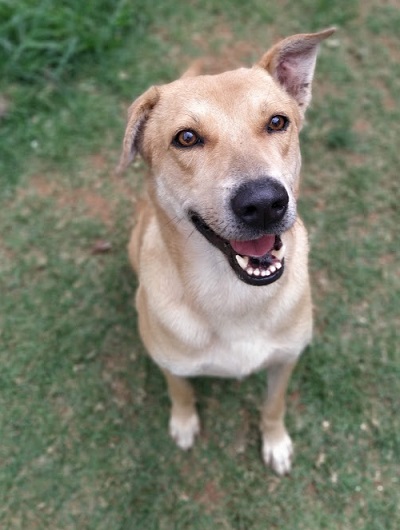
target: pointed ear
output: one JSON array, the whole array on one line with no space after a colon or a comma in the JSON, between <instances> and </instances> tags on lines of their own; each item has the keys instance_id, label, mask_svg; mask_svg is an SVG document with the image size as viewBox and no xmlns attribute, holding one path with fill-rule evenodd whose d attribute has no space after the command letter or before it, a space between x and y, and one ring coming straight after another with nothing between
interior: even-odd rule
<instances>
[{"instance_id":1,"label":"pointed ear","mask_svg":"<svg viewBox=\"0 0 400 530\"><path fill-rule=\"evenodd\" d=\"M333 34L337 30L333 27L317 33L294 35L279 42L263 55L258 65L267 70L274 79L296 100L303 116L311 98L311 83L313 78L319 43Z\"/></svg>"},{"instance_id":2,"label":"pointed ear","mask_svg":"<svg viewBox=\"0 0 400 530\"><path fill-rule=\"evenodd\" d=\"M180 78L183 79L191 77L195 77L201 75L204 69L204 59L196 59L189 67L181 76Z\"/></svg>"},{"instance_id":3,"label":"pointed ear","mask_svg":"<svg viewBox=\"0 0 400 530\"><path fill-rule=\"evenodd\" d=\"M116 169L116 173L119 174L125 170L133 160L138 150L138 140L141 131L152 110L159 100L159 92L157 88L153 86L132 103L128 111L128 121L123 142L123 147L119 163Z\"/></svg>"}]
</instances>

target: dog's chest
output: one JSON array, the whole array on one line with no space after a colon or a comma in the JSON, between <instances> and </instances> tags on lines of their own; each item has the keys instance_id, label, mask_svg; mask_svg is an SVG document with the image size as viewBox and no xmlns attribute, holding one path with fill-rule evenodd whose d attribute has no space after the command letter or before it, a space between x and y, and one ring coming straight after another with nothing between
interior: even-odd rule
<instances>
[{"instance_id":1,"label":"dog's chest","mask_svg":"<svg viewBox=\"0 0 400 530\"><path fill-rule=\"evenodd\" d=\"M275 343L266 337L259 333L255 335L251 332L245 333L232 333L229 339L220 338L207 350L200 355L190 369L196 371L196 375L202 375L224 377L242 378L252 373L261 369L270 363L274 357L280 356L282 352L280 345Z\"/></svg>"},{"instance_id":2,"label":"dog's chest","mask_svg":"<svg viewBox=\"0 0 400 530\"><path fill-rule=\"evenodd\" d=\"M178 348L172 356L164 356L165 350L160 351L161 356L157 360L163 367L179 376L208 376L242 378L267 366L275 363L295 361L301 350L308 343L308 337L298 336L298 341L293 341L293 337L286 337L279 335L275 335L265 322L249 323L245 321L239 322L227 322L223 325L219 325L212 334L210 340L200 348L187 349L182 343L182 349Z\"/></svg>"}]
</instances>

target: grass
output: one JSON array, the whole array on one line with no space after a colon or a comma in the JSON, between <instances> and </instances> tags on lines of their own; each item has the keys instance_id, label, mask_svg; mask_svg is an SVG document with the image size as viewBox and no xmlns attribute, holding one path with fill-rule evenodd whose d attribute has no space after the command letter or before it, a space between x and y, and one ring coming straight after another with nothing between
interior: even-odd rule
<instances>
[{"instance_id":1,"label":"grass","mask_svg":"<svg viewBox=\"0 0 400 530\"><path fill-rule=\"evenodd\" d=\"M338 529L395 530L400 514L400 428L398 410L400 360L398 324L400 284L397 268L400 244L398 227L400 103L398 12L391 4L302 0L292 4L262 1L144 2L86 2L55 9L52 2L0 1L0 80L0 293L0 372L0 527L6 529L159 530L182 529ZM315 313L315 339L298 366L289 391L288 424L296 445L295 465L291 477L279 479L261 465L257 410L264 387L264 373L241 382L204 379L196 381L204 433L188 455L177 451L167 434L168 404L164 382L157 368L148 359L138 338L133 300L135 279L128 265L125 248L131 225L132 201L145 171L140 162L124 178L112 176L124 130L126 105L149 85L171 80L197 55L217 56L223 65L251 63L278 37L337 24L340 32L322 47L315 81L313 102L302 137L304 171L300 210L309 228Z\"/></svg>"}]
</instances>

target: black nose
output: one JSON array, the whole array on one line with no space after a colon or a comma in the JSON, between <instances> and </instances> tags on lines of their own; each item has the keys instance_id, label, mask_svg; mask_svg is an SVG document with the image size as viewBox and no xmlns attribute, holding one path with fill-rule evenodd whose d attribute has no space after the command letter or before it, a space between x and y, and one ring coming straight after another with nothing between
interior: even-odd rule
<instances>
[{"instance_id":1,"label":"black nose","mask_svg":"<svg viewBox=\"0 0 400 530\"><path fill-rule=\"evenodd\" d=\"M237 189L231 200L231 207L236 216L249 227L265 230L274 225L282 220L288 207L289 197L287 192L284 186L274 179L268 177L246 182Z\"/></svg>"}]
</instances>

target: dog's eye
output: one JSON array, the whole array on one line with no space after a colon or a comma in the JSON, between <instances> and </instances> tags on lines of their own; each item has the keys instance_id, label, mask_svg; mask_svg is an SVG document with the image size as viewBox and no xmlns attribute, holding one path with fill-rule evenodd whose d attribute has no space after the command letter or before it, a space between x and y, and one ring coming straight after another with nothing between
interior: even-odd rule
<instances>
[{"instance_id":1,"label":"dog's eye","mask_svg":"<svg viewBox=\"0 0 400 530\"><path fill-rule=\"evenodd\" d=\"M289 119L285 116L281 115L274 115L270 120L267 126L267 131L270 132L285 131L289 123Z\"/></svg>"},{"instance_id":2,"label":"dog's eye","mask_svg":"<svg viewBox=\"0 0 400 530\"><path fill-rule=\"evenodd\" d=\"M187 148L195 146L197 144L202 143L201 138L194 131L190 130L183 130L178 133L175 137L173 141L174 144L179 147L183 147Z\"/></svg>"}]
</instances>

